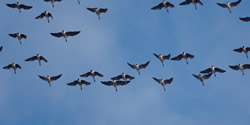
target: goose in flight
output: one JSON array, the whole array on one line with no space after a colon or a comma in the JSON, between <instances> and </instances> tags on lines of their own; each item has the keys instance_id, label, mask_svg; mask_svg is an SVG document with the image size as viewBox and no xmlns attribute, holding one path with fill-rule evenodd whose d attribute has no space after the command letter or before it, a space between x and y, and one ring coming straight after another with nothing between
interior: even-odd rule
<instances>
[{"instance_id":1,"label":"goose in flight","mask_svg":"<svg viewBox=\"0 0 250 125\"><path fill-rule=\"evenodd\" d=\"M193 3L195 7L196 11L197 9L197 3L200 3L198 4L203 5L203 3L199 0L187 0L183 2L178 5L190 5L188 4Z\"/></svg>"},{"instance_id":2,"label":"goose in flight","mask_svg":"<svg viewBox=\"0 0 250 125\"><path fill-rule=\"evenodd\" d=\"M208 68L200 72L201 73L205 74L209 73L213 73L216 78L216 72L218 72L222 73L227 72L225 70L215 67L212 65L211 68Z\"/></svg>"},{"instance_id":3,"label":"goose in flight","mask_svg":"<svg viewBox=\"0 0 250 125\"><path fill-rule=\"evenodd\" d=\"M133 65L129 63L127 63L132 69L136 69L139 75L140 75L140 71L141 69L145 69L147 67L150 62L149 60L148 62L144 63L146 64L137 65L139 64Z\"/></svg>"},{"instance_id":4,"label":"goose in flight","mask_svg":"<svg viewBox=\"0 0 250 125\"><path fill-rule=\"evenodd\" d=\"M119 81L113 80L111 81L101 81L102 84L109 86L114 86L114 87L117 93L118 90L117 89L118 84L119 85L125 85L131 82L129 81L124 82L126 81Z\"/></svg>"},{"instance_id":5,"label":"goose in flight","mask_svg":"<svg viewBox=\"0 0 250 125\"><path fill-rule=\"evenodd\" d=\"M102 13L106 13L108 9L106 8L99 8L101 9L97 8L87 8L88 10L97 14L99 21L100 19L100 14Z\"/></svg>"},{"instance_id":6,"label":"goose in flight","mask_svg":"<svg viewBox=\"0 0 250 125\"><path fill-rule=\"evenodd\" d=\"M169 2L167 2L164 0L163 1L163 2L152 8L150 9L155 10L159 10L163 8L166 8L167 12L170 12L168 10L169 6L170 8L174 8L174 5Z\"/></svg>"},{"instance_id":7,"label":"goose in flight","mask_svg":"<svg viewBox=\"0 0 250 125\"><path fill-rule=\"evenodd\" d=\"M61 2L63 0L43 0L46 2L51 2L53 9L54 7L54 3L57 2Z\"/></svg>"},{"instance_id":8,"label":"goose in flight","mask_svg":"<svg viewBox=\"0 0 250 125\"><path fill-rule=\"evenodd\" d=\"M163 68L164 66L164 60L169 60L171 55L171 54L166 55L164 56L160 54L159 55L154 53L152 54L161 61Z\"/></svg>"},{"instance_id":9,"label":"goose in flight","mask_svg":"<svg viewBox=\"0 0 250 125\"><path fill-rule=\"evenodd\" d=\"M167 84L171 84L173 80L173 78L168 79L164 80L162 79L158 79L154 77L152 78L157 82L161 84L164 90L165 91L166 91L165 87Z\"/></svg>"},{"instance_id":10,"label":"goose in flight","mask_svg":"<svg viewBox=\"0 0 250 125\"><path fill-rule=\"evenodd\" d=\"M250 47L243 46L240 48L234 49L235 52L239 52L240 53L244 52L247 58L248 58L248 51L250 51Z\"/></svg>"},{"instance_id":11,"label":"goose in flight","mask_svg":"<svg viewBox=\"0 0 250 125\"><path fill-rule=\"evenodd\" d=\"M80 31L73 31L65 32L63 29L61 32L55 33L50 33L52 36L60 38L60 37L64 37L64 38L67 43L67 37L70 36L74 36L80 33Z\"/></svg>"},{"instance_id":12,"label":"goose in flight","mask_svg":"<svg viewBox=\"0 0 250 125\"><path fill-rule=\"evenodd\" d=\"M122 74L112 78L110 79L114 80L118 80L123 79L126 83L127 81L127 79L132 80L135 78L135 77L128 75L124 73L122 73Z\"/></svg>"},{"instance_id":13,"label":"goose in flight","mask_svg":"<svg viewBox=\"0 0 250 125\"><path fill-rule=\"evenodd\" d=\"M10 4L6 4L8 7L13 8L17 8L19 12L20 13L21 13L21 9L27 10L32 8L32 6L28 6L23 4L21 4L18 2L16 3Z\"/></svg>"},{"instance_id":14,"label":"goose in flight","mask_svg":"<svg viewBox=\"0 0 250 125\"><path fill-rule=\"evenodd\" d=\"M212 74L213 73L210 73L206 75L201 76L203 75L199 74L199 75L192 74L194 77L201 81L201 82L204 87L204 80L209 79Z\"/></svg>"},{"instance_id":15,"label":"goose in flight","mask_svg":"<svg viewBox=\"0 0 250 125\"><path fill-rule=\"evenodd\" d=\"M250 17L243 17L239 18L239 19L245 22L249 22L250 21Z\"/></svg>"},{"instance_id":16,"label":"goose in flight","mask_svg":"<svg viewBox=\"0 0 250 125\"><path fill-rule=\"evenodd\" d=\"M17 33L11 34L8 35L14 38L17 38L19 40L20 46L22 43L21 44L21 39L24 39L22 38L26 39L28 37L26 35L22 34L21 35L18 31Z\"/></svg>"},{"instance_id":17,"label":"goose in flight","mask_svg":"<svg viewBox=\"0 0 250 125\"><path fill-rule=\"evenodd\" d=\"M48 62L43 56L40 56L40 54L37 54L37 55L29 58L24 61L29 61L27 62L37 60L38 61L40 66L41 66L41 61Z\"/></svg>"},{"instance_id":18,"label":"goose in flight","mask_svg":"<svg viewBox=\"0 0 250 125\"><path fill-rule=\"evenodd\" d=\"M13 69L15 74L16 74L16 70L17 68L22 69L20 65L19 64L15 64L13 61L13 63L8 65L2 68L4 69L8 69L12 68Z\"/></svg>"},{"instance_id":19,"label":"goose in flight","mask_svg":"<svg viewBox=\"0 0 250 125\"><path fill-rule=\"evenodd\" d=\"M217 3L217 5L221 6L223 8L227 8L231 14L231 8L238 5L241 1L242 0L238 0L238 1L230 3L229 3L227 0L225 4L223 3Z\"/></svg>"},{"instance_id":20,"label":"goose in flight","mask_svg":"<svg viewBox=\"0 0 250 125\"><path fill-rule=\"evenodd\" d=\"M91 71L84 74L80 75L80 77L87 77L92 76L92 77L94 81L95 82L96 82L95 77L95 76L102 77L104 76L98 72L97 72L93 70L91 70Z\"/></svg>"},{"instance_id":21,"label":"goose in flight","mask_svg":"<svg viewBox=\"0 0 250 125\"><path fill-rule=\"evenodd\" d=\"M182 59L186 59L185 60L188 65L188 58L193 59L194 57L195 56L188 53L182 52L183 53L178 55L178 56L171 58L171 60L178 61Z\"/></svg>"},{"instance_id":22,"label":"goose in flight","mask_svg":"<svg viewBox=\"0 0 250 125\"><path fill-rule=\"evenodd\" d=\"M63 75L61 74L59 75L50 77L48 74L47 77L38 75L39 77L40 78L45 81L47 81L50 87L51 87L51 83L52 81L56 81L58 79Z\"/></svg>"},{"instance_id":23,"label":"goose in flight","mask_svg":"<svg viewBox=\"0 0 250 125\"><path fill-rule=\"evenodd\" d=\"M52 14L46 11L42 13L38 16L34 18L37 19L43 19L41 18L46 17L48 21L49 24L49 21L50 23L49 18L53 19L53 18Z\"/></svg>"},{"instance_id":24,"label":"goose in flight","mask_svg":"<svg viewBox=\"0 0 250 125\"><path fill-rule=\"evenodd\" d=\"M81 90L82 90L82 86L83 84L88 85L92 84L91 83L84 80L81 80L79 77L78 79L72 82L68 83L67 84L67 85L72 86L76 86L78 84L79 85Z\"/></svg>"},{"instance_id":25,"label":"goose in flight","mask_svg":"<svg viewBox=\"0 0 250 125\"><path fill-rule=\"evenodd\" d=\"M247 64L243 65L239 63L238 65L230 66L228 66L232 69L238 71L236 70L241 70L241 71L244 76L244 70L246 69L250 69L250 64Z\"/></svg>"}]
</instances>

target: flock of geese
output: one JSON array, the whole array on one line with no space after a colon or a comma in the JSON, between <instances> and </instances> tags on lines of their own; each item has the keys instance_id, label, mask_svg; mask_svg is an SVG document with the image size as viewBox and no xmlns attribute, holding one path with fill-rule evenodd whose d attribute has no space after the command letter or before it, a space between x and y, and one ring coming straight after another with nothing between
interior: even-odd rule
<instances>
[{"instance_id":1,"label":"flock of geese","mask_svg":"<svg viewBox=\"0 0 250 125\"><path fill-rule=\"evenodd\" d=\"M101 81L102 84L109 86L113 86L117 92L117 86L121 85L125 85L131 82L136 77L123 73L122 74L112 77L110 81ZM179 61L183 59L185 60L186 64L189 64L188 59L193 59L195 56L189 53L183 52L182 53L172 58L171 59L171 54L165 55L153 53L153 54L161 63L164 68L164 61L167 60ZM192 74L196 79L200 80L203 86L205 80L210 78L213 73L216 78L216 73L222 73L227 72L223 69L220 68L212 66L204 70L200 71L201 74L195 75L197 74ZM81 90L83 85L90 85L91 83L87 81L79 79L82 77L92 77L94 82L96 82L96 77L103 77L104 75L96 71L92 70L83 74L77 79L71 82L66 85L73 86L79 85ZM53 36L58 38L63 37L67 43L67 37L79 35L80 31L71 31L65 32L63 29L61 32L53 33L49 33ZM145 62L147 63L141 64L133 64L127 63L129 67L137 71L140 76L141 70L146 68L149 65L150 61ZM11 8L17 8L21 14L21 9L27 10L32 8L32 6L28 6L23 4L20 4L18 0L16 3L10 4L5 4ZM59 79L63 75L61 74L54 76L48 76L50 75L44 76L38 75L39 78L43 80L48 82L49 86L51 86L51 82ZM163 2L150 9L157 10L164 8L169 12L168 7L172 8L175 6L171 3L163 0ZM47 59L39 54L36 55L29 58L25 59L26 62L34 61L38 61L40 67L42 61L48 63ZM153 79L163 87L164 91L166 91L165 86L172 83L173 78L165 79L160 79L153 77ZM220 6L228 9L231 14L231 8L238 5L242 0L238 0L238 1L230 3L229 2L223 3L216 3ZM244 76L244 69L250 69L250 64L245 64L243 65L239 63L238 65L230 65L229 67L234 70L240 70ZM106 13L108 9L106 8L88 8L86 9L97 14L99 21L101 13ZM197 10L197 4L204 5L200 0L187 0L179 4L182 5L188 5L192 3ZM250 51L250 47L242 46L242 47L232 50L239 53L244 53L248 59L248 52ZM41 19L45 17L47 18L48 23L50 22L49 18L53 19L52 13L45 11L38 16L34 19ZM17 38L20 44L22 44L21 40L27 38L27 36L18 32L17 33L9 34L10 37ZM13 63L3 67L3 69L13 69L15 74L17 69L22 69L21 65ZM50 2L54 8L54 2L60 2L63 0L43 0L46 2ZM250 21L250 17L245 17L243 18L239 18L243 21ZM0 53L3 49L3 46L0 47ZM78 0L78 4L80 4L80 0Z\"/></svg>"}]
</instances>

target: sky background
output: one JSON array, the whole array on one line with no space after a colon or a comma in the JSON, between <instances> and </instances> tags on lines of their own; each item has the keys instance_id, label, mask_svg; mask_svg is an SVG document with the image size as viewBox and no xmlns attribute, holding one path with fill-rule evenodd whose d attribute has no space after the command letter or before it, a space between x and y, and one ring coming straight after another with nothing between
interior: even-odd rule
<instances>
[{"instance_id":1,"label":"sky background","mask_svg":"<svg viewBox=\"0 0 250 125\"><path fill-rule=\"evenodd\" d=\"M15 9L8 8L5 3L15 3L17 0L1 0L0 5L1 16L0 31L1 35L0 46L5 46L0 54L0 67L5 66L13 62L20 64L22 68L15 76L13 70L0 69L0 124L37 125L52 125L59 124L63 125L74 124L114 125L143 124L150 125L154 124L189 125L219 125L223 124L232 125L238 124L243 125L249 125L250 121L250 71L245 70L245 76L239 71L230 70L228 65L245 64L250 62L243 54L231 51L244 45L250 47L250 24L239 20L239 17L250 16L249 6L250 1L244 0L236 7L232 8L232 14L226 9L219 7L216 2L225 2L225 0L210 1L202 0L204 6L199 5L196 11L193 5L183 6L177 5L184 0L170 0L176 8L170 8L168 14L165 9L152 11L152 7L159 4L162 0L122 0L110 0L106 1L90 0L81 0L81 4L77 5L77 0L65 0L55 3L55 8L42 0L20 0L24 4L34 6L29 10L22 10L21 14ZM84 87L82 92L78 86L72 87L65 84L75 80L81 75L92 69L104 74L104 78L98 78L95 84L91 78L81 78L93 84ZM189 61L189 66L183 61L165 61L165 67L163 67L158 59L152 53L169 54L173 57L178 55L183 51L196 55L194 59ZM125 86L118 86L118 92L112 87L103 85L99 81L108 81L112 77L121 74L122 72L134 76L135 80ZM223 75L218 73L216 77L212 76L206 81L204 86L190 74L197 74L202 70L211 67L211 65L227 70ZM61 38L52 37L49 33L62 31L82 31L78 36L68 38L68 44ZM60 79L52 83L52 88L36 75L57 75L63 73ZM49 61L40 67L37 62L25 62L24 60L38 53ZM140 64L150 61L149 67L141 71L141 76L127 65L127 62L134 64ZM108 12L101 15L101 21L95 14L88 11L85 7L99 7L108 8ZM164 92L162 86L155 82L152 77L167 79L174 77L172 84L166 86L166 92ZM54 18L49 24L45 18L36 21L35 17L46 10L52 14ZM22 45L15 39L7 35L16 31L27 35L27 39L22 40Z\"/></svg>"}]
</instances>

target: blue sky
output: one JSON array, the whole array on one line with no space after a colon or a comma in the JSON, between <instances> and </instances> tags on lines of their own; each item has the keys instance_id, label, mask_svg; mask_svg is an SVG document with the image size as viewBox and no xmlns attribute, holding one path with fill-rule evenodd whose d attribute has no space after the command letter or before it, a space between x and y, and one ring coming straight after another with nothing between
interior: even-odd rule
<instances>
[{"instance_id":1,"label":"blue sky","mask_svg":"<svg viewBox=\"0 0 250 125\"><path fill-rule=\"evenodd\" d=\"M34 0L19 1L23 3L34 7L30 10L23 10L20 15L16 9L9 8L4 4L17 2L13 0L0 1L0 9L2 13L0 27L1 36L0 45L5 46L0 54L1 59L0 64L3 67L14 61L22 66L23 70L18 70L16 75L10 70L0 70L0 124L35 124L40 125L49 124L89 124L102 125L107 124L111 125L144 124L200 125L223 124L233 125L237 124L246 125L250 124L250 90L250 71L245 70L245 76L228 68L229 65L250 63L244 54L235 53L232 50L243 45L250 46L249 23L242 22L237 18L241 17L250 16L248 8L250 1L244 0L236 7L232 9L232 14L217 5L216 2L225 2L224 0L210 1L203 0L204 7L199 5L196 11L193 5L183 6L177 5L184 0L170 1L175 7L170 9L168 14L165 10L155 11L149 9L161 2L161 0L136 1L132 0L120 1L116 0L102 1L81 0L81 4L77 5L77 0L64 0L55 4L55 9L50 4L40 0ZM98 78L95 84L91 78L83 79L93 83L89 86L83 86L83 91L78 87L69 87L65 84L72 81L92 69L104 74L104 78ZM164 69L159 61L151 53L171 54L172 58L183 51L196 55L187 66L184 61L176 62L166 60ZM106 80L123 72L136 77L131 83L125 86L118 86L118 92L112 87L105 86L99 82ZM228 72L212 77L206 81L204 86L190 74L196 74L212 65L224 69ZM68 38L68 44L61 38L52 37L49 33L63 30L68 31L81 30L80 35ZM39 79L37 75L57 75L63 73L61 78L49 87L47 83ZM36 54L39 53L47 59L49 63L42 63L41 67L35 62L25 62L24 60ZM151 61L148 67L141 71L141 76L134 70L127 66L127 62L140 64ZM103 7L109 9L107 13L101 15L100 22L95 14L88 11L85 7ZM174 77L173 84L166 86L166 93L161 86L154 81L152 77L168 79ZM37 20L33 19L46 10L51 12L54 18L48 25L46 19ZM22 41L22 45L19 45L18 40L8 36L9 33L19 32L27 35L27 39Z\"/></svg>"}]
</instances>

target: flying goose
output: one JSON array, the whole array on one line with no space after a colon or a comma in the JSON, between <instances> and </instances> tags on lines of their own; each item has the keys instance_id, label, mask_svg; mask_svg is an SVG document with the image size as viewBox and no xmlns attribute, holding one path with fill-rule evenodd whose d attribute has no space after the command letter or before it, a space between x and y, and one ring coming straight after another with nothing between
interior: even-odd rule
<instances>
[{"instance_id":1,"label":"flying goose","mask_svg":"<svg viewBox=\"0 0 250 125\"><path fill-rule=\"evenodd\" d=\"M62 75L62 74L59 75L50 77L48 74L47 77L38 75L39 77L40 78L45 81L47 81L50 87L51 87L51 82L56 80L60 78Z\"/></svg>"},{"instance_id":2,"label":"flying goose","mask_svg":"<svg viewBox=\"0 0 250 125\"><path fill-rule=\"evenodd\" d=\"M82 86L83 84L88 85L92 84L91 83L84 80L81 80L79 77L78 79L72 82L68 83L67 84L67 85L72 86L76 86L78 84L79 85L81 90L82 90Z\"/></svg>"},{"instance_id":3,"label":"flying goose","mask_svg":"<svg viewBox=\"0 0 250 125\"><path fill-rule=\"evenodd\" d=\"M39 15L40 16L35 17L35 19L43 19L41 18L46 17L48 21L49 24L50 20L49 22L49 16L52 20L53 18L52 14L46 11L44 11L44 12Z\"/></svg>"},{"instance_id":4,"label":"flying goose","mask_svg":"<svg viewBox=\"0 0 250 125\"><path fill-rule=\"evenodd\" d=\"M213 73L210 73L206 75L201 76L203 75L199 74L199 75L192 74L194 77L201 81L201 82L204 87L204 80L209 79L212 74Z\"/></svg>"},{"instance_id":5,"label":"flying goose","mask_svg":"<svg viewBox=\"0 0 250 125\"><path fill-rule=\"evenodd\" d=\"M84 74L80 75L80 77L87 77L92 76L93 79L95 83L96 82L95 77L96 76L103 77L103 75L98 72L97 72L93 70L91 70L91 71Z\"/></svg>"},{"instance_id":6,"label":"flying goose","mask_svg":"<svg viewBox=\"0 0 250 125\"><path fill-rule=\"evenodd\" d=\"M8 69L13 68L15 74L16 74L16 70L17 68L22 69L20 65L19 64L15 64L13 61L13 63L8 65L2 68L4 69Z\"/></svg>"},{"instance_id":7,"label":"flying goose","mask_svg":"<svg viewBox=\"0 0 250 125\"><path fill-rule=\"evenodd\" d=\"M238 18L243 21L248 22L250 21L250 17L241 17L243 18Z\"/></svg>"},{"instance_id":8,"label":"flying goose","mask_svg":"<svg viewBox=\"0 0 250 125\"><path fill-rule=\"evenodd\" d=\"M48 62L44 57L39 55L38 53L37 55L29 58L24 61L32 61L37 60L38 61L40 66L41 66L41 61Z\"/></svg>"},{"instance_id":9,"label":"flying goose","mask_svg":"<svg viewBox=\"0 0 250 125\"><path fill-rule=\"evenodd\" d=\"M165 59L169 60L171 55L171 54L166 55L164 56L160 54L158 55L154 53L152 54L161 61L163 68L164 66L164 60L167 60Z\"/></svg>"},{"instance_id":10,"label":"flying goose","mask_svg":"<svg viewBox=\"0 0 250 125\"><path fill-rule=\"evenodd\" d=\"M17 33L11 34L8 35L14 38L17 38L19 40L20 46L22 44L21 41L22 38L26 39L28 37L26 35L22 34L21 35L18 31Z\"/></svg>"},{"instance_id":11,"label":"flying goose","mask_svg":"<svg viewBox=\"0 0 250 125\"><path fill-rule=\"evenodd\" d=\"M154 77L152 78L157 82L161 84L164 90L165 91L166 91L165 87L167 84L171 84L173 80L173 78L168 79L164 80L162 79L158 79Z\"/></svg>"},{"instance_id":12,"label":"flying goose","mask_svg":"<svg viewBox=\"0 0 250 125\"><path fill-rule=\"evenodd\" d=\"M250 64L241 65L240 62L238 65L230 66L229 67L234 70L241 70L241 71L244 76L244 70L246 69L250 69Z\"/></svg>"},{"instance_id":13,"label":"flying goose","mask_svg":"<svg viewBox=\"0 0 250 125\"><path fill-rule=\"evenodd\" d=\"M136 69L139 75L140 75L140 71L141 69L145 69L148 65L150 62L149 60L148 62L144 63L146 64L137 65L139 64L133 65L131 64L127 62L127 63L132 69Z\"/></svg>"},{"instance_id":14,"label":"flying goose","mask_svg":"<svg viewBox=\"0 0 250 125\"><path fill-rule=\"evenodd\" d=\"M177 56L173 58L171 58L171 60L178 61L182 59L183 57L188 65L188 58L193 59L194 57L195 56L188 53L182 52L182 54L180 54Z\"/></svg>"},{"instance_id":15,"label":"flying goose","mask_svg":"<svg viewBox=\"0 0 250 125\"><path fill-rule=\"evenodd\" d=\"M70 36L74 36L80 33L80 31L73 31L65 32L63 29L62 32L54 33L50 33L52 36L60 38L60 37L64 37L64 38L67 43L67 37Z\"/></svg>"},{"instance_id":16,"label":"flying goose","mask_svg":"<svg viewBox=\"0 0 250 125\"><path fill-rule=\"evenodd\" d=\"M54 3L57 2L61 2L63 0L43 0L46 2L51 2L53 9L54 7Z\"/></svg>"},{"instance_id":17,"label":"flying goose","mask_svg":"<svg viewBox=\"0 0 250 125\"><path fill-rule=\"evenodd\" d=\"M240 53L244 52L247 58L248 58L248 51L250 51L250 47L242 46L241 48L235 49L234 50L235 52L239 52Z\"/></svg>"},{"instance_id":18,"label":"flying goose","mask_svg":"<svg viewBox=\"0 0 250 125\"><path fill-rule=\"evenodd\" d=\"M0 53L2 51L3 47L2 45L0 48Z\"/></svg>"},{"instance_id":19,"label":"flying goose","mask_svg":"<svg viewBox=\"0 0 250 125\"><path fill-rule=\"evenodd\" d=\"M198 4L203 5L203 3L199 0L187 0L183 2L178 5L190 5L188 4L193 3L195 7L196 11L197 9L197 3L200 3Z\"/></svg>"},{"instance_id":20,"label":"flying goose","mask_svg":"<svg viewBox=\"0 0 250 125\"><path fill-rule=\"evenodd\" d=\"M227 8L231 14L231 8L238 5L241 1L242 0L238 0L238 1L230 3L227 1L226 0L226 4L222 3L217 3L217 5L221 6L223 8Z\"/></svg>"},{"instance_id":21,"label":"flying goose","mask_svg":"<svg viewBox=\"0 0 250 125\"><path fill-rule=\"evenodd\" d=\"M216 72L218 72L222 73L227 72L225 70L215 67L212 65L211 68L208 68L200 72L201 73L205 74L204 73L206 74L207 73L213 73L216 78Z\"/></svg>"},{"instance_id":22,"label":"flying goose","mask_svg":"<svg viewBox=\"0 0 250 125\"><path fill-rule=\"evenodd\" d=\"M120 85L125 85L131 82L129 81L124 82L126 81L119 81L113 80L111 81L101 81L102 84L109 86L114 86L117 93L117 86Z\"/></svg>"},{"instance_id":23,"label":"flying goose","mask_svg":"<svg viewBox=\"0 0 250 125\"><path fill-rule=\"evenodd\" d=\"M27 10L32 8L32 6L27 6L23 4L21 4L18 2L16 3L10 4L6 4L8 7L13 8L17 8L19 12L20 13L21 13L21 9Z\"/></svg>"},{"instance_id":24,"label":"flying goose","mask_svg":"<svg viewBox=\"0 0 250 125\"><path fill-rule=\"evenodd\" d=\"M167 2L164 0L163 1L163 2L152 8L150 9L155 10L159 10L163 8L163 7L166 8L167 12L169 12L168 9L169 7L172 8L175 6L169 2Z\"/></svg>"},{"instance_id":25,"label":"flying goose","mask_svg":"<svg viewBox=\"0 0 250 125\"><path fill-rule=\"evenodd\" d=\"M127 81L127 79L132 80L134 79L134 77L126 74L124 73L122 73L122 74L112 78L110 79L114 80L118 80L123 79L126 83Z\"/></svg>"},{"instance_id":26,"label":"flying goose","mask_svg":"<svg viewBox=\"0 0 250 125\"><path fill-rule=\"evenodd\" d=\"M108 9L106 8L99 8L101 9L97 8L87 8L88 10L97 14L99 21L100 19L100 14L102 13L106 13Z\"/></svg>"}]
</instances>

